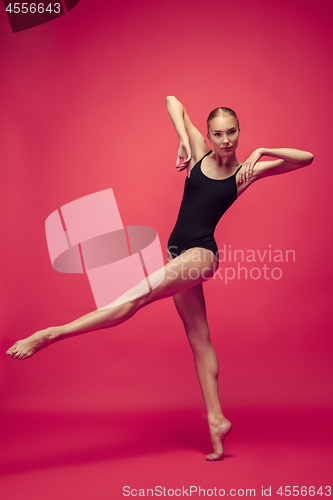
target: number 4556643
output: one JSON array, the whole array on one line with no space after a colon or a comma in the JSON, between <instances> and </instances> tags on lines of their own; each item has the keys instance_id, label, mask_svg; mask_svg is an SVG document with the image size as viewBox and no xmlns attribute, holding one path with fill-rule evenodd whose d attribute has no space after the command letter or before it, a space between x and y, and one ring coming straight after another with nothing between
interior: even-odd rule
<instances>
[{"instance_id":1,"label":"number 4556643","mask_svg":"<svg viewBox=\"0 0 333 500\"><path fill-rule=\"evenodd\" d=\"M42 13L47 12L52 13L52 12L56 13L60 13L60 3L56 3L52 4L52 3L47 4L41 3L35 4L37 3L32 3L22 2L24 3L14 2L16 3L11 3L6 7L6 11L10 13Z\"/></svg>"},{"instance_id":2,"label":"number 4556643","mask_svg":"<svg viewBox=\"0 0 333 500\"><path fill-rule=\"evenodd\" d=\"M278 489L277 494L283 496L317 496L315 495L322 496L331 496L331 487L329 486L321 487L317 489L313 486L308 487L304 486L300 487L301 486L288 486L282 487L282 486Z\"/></svg>"}]
</instances>

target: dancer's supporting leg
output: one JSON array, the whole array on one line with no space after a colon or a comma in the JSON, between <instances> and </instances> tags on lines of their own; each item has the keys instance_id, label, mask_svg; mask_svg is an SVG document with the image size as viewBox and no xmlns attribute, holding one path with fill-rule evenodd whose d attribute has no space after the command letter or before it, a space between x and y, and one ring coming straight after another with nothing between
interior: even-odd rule
<instances>
[{"instance_id":1,"label":"dancer's supporting leg","mask_svg":"<svg viewBox=\"0 0 333 500\"><path fill-rule=\"evenodd\" d=\"M215 351L211 342L206 313L202 282L173 296L174 302L177 310L183 322L190 345L193 353L196 370L207 410L210 433L214 451L212 454L206 456L206 460L221 460L223 457L223 442L231 429L232 425L223 415L220 403L218 391L218 363Z\"/></svg>"},{"instance_id":2,"label":"dancer's supporting leg","mask_svg":"<svg viewBox=\"0 0 333 500\"><path fill-rule=\"evenodd\" d=\"M58 327L52 327L39 331L28 337L15 343L6 353L16 359L25 359L31 356L41 349L57 341L84 333L117 325L125 321L135 314L139 309L152 302L176 294L212 277L216 269L216 259L211 252L201 248L193 248L169 262L160 270L153 273L113 302L108 307L94 311L66 325ZM146 294L147 283L159 282L160 275L164 280L157 286Z\"/></svg>"}]
</instances>

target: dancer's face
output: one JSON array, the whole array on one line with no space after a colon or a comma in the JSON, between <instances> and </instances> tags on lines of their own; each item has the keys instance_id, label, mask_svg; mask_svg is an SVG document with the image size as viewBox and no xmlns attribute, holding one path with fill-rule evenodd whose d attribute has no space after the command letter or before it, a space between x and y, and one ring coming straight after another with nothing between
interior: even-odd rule
<instances>
[{"instance_id":1,"label":"dancer's face","mask_svg":"<svg viewBox=\"0 0 333 500\"><path fill-rule=\"evenodd\" d=\"M227 116L219 115L211 120L209 123L209 131L207 135L214 147L215 152L221 155L229 155L235 152L238 145L239 131L237 120L232 116Z\"/></svg>"}]
</instances>

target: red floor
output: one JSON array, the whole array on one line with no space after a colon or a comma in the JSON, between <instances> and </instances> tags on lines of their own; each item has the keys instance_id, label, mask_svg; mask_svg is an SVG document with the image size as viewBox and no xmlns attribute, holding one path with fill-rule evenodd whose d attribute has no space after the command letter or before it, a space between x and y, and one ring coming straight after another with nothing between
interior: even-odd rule
<instances>
[{"instance_id":1,"label":"red floor","mask_svg":"<svg viewBox=\"0 0 333 500\"><path fill-rule=\"evenodd\" d=\"M232 408L227 414L234 424L234 428L227 442L225 459L221 462L209 463L204 460L205 453L210 452L209 440L200 410L187 408L177 411L164 411L147 414L124 413L110 414L2 414L1 436L0 483L1 500L98 500L115 499L153 496L147 489L157 487L166 488L165 492L155 489L154 498L176 496L199 498L207 497L220 498L225 489L225 496L251 496L245 489L254 489L257 497L262 496L262 488L272 488L271 498L284 498L277 493L279 486L314 486L317 493L320 488L333 484L332 422L333 410L321 408L250 409ZM132 489L132 495L123 495L124 485ZM328 490L323 489L324 495L316 494L313 498L326 498ZM202 488L199 496L194 487Z\"/></svg>"}]
</instances>

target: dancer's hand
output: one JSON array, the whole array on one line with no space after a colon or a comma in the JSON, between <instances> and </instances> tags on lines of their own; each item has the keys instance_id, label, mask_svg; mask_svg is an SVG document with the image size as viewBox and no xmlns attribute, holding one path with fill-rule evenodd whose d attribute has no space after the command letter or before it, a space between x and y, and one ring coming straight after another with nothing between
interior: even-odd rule
<instances>
[{"instance_id":1,"label":"dancer's hand","mask_svg":"<svg viewBox=\"0 0 333 500\"><path fill-rule=\"evenodd\" d=\"M185 169L188 169L191 159L192 158L190 145L188 140L182 140L180 142L177 154L177 158L176 167L178 171L179 172ZM188 172L188 177L189 175L189 170Z\"/></svg>"},{"instance_id":2,"label":"dancer's hand","mask_svg":"<svg viewBox=\"0 0 333 500\"><path fill-rule=\"evenodd\" d=\"M261 149L259 148L254 151L243 164L241 169L239 171L239 184L248 182L253 178L255 171L255 166L256 164L263 154Z\"/></svg>"}]
</instances>

